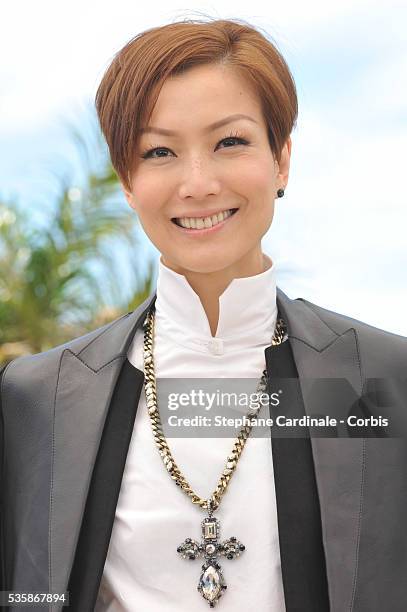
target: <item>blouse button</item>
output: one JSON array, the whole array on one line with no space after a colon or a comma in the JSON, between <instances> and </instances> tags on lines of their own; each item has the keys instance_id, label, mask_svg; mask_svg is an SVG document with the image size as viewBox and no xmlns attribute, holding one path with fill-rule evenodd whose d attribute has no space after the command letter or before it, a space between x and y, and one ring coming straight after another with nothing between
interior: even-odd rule
<instances>
[{"instance_id":1,"label":"blouse button","mask_svg":"<svg viewBox=\"0 0 407 612\"><path fill-rule=\"evenodd\" d=\"M212 338L208 343L208 348L212 355L223 355L224 353L224 343L222 339L216 338Z\"/></svg>"}]
</instances>

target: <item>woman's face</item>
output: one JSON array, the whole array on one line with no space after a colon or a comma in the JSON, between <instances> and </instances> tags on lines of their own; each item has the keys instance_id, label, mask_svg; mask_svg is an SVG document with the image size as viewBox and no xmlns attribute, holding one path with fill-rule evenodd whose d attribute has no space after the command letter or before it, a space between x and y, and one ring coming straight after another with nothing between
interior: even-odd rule
<instances>
[{"instance_id":1,"label":"woman's face","mask_svg":"<svg viewBox=\"0 0 407 612\"><path fill-rule=\"evenodd\" d=\"M132 192L125 191L126 199L139 216L140 222L149 238L161 254L164 264L183 275L189 272L210 273L228 269L233 272L233 277L249 275L252 264L262 262L261 240L272 223L277 189L287 185L291 144L290 138L285 145L279 167L273 156L267 137L267 128L256 93L251 90L245 80L228 66L204 65L191 68L183 74L165 80L146 130L142 133L137 152L137 159L132 177ZM237 208L237 212L212 229L208 220L201 222L196 219ZM191 229L185 229L174 223L175 219L184 219ZM246 115L239 118L234 115Z\"/></svg>"}]
</instances>

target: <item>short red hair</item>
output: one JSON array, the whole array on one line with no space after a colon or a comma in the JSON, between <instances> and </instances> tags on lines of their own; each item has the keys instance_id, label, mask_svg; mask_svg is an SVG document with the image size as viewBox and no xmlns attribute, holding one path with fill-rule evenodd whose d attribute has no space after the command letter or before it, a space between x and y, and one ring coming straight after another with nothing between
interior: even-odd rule
<instances>
[{"instance_id":1,"label":"short red hair","mask_svg":"<svg viewBox=\"0 0 407 612\"><path fill-rule=\"evenodd\" d=\"M197 65L222 63L234 67L258 93L268 129L270 146L276 159L280 161L281 151L297 120L298 110L296 87L290 71L282 55L272 43L254 27L239 20L217 20L205 21L193 19L173 23L143 31L130 40L115 56L102 78L95 97L95 103L101 129L107 142L113 166L126 190L131 191L130 176L139 135L139 128L147 125L164 81L171 75L175 75Z\"/></svg>"}]
</instances>

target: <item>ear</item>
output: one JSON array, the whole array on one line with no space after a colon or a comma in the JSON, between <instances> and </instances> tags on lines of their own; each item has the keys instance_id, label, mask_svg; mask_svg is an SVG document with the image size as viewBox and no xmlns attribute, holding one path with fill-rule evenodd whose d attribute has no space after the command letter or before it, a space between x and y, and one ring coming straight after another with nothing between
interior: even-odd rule
<instances>
[{"instance_id":1,"label":"ear","mask_svg":"<svg viewBox=\"0 0 407 612\"><path fill-rule=\"evenodd\" d=\"M133 194L125 188L123 184L121 182L121 188L128 203L131 208L135 209L135 205L134 201Z\"/></svg>"},{"instance_id":2,"label":"ear","mask_svg":"<svg viewBox=\"0 0 407 612\"><path fill-rule=\"evenodd\" d=\"M288 182L292 144L291 137L288 137L283 147L281 154L281 159L280 159L278 176L277 178L279 187L285 188Z\"/></svg>"}]
</instances>

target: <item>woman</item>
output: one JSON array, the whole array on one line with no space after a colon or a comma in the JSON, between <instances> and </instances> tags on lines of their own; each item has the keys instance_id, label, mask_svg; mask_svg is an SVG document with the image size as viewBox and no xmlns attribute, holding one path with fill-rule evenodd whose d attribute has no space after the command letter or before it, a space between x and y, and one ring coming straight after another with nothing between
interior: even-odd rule
<instances>
[{"instance_id":1,"label":"woman","mask_svg":"<svg viewBox=\"0 0 407 612\"><path fill-rule=\"evenodd\" d=\"M405 584L407 537L401 523L407 509L405 440L372 438L398 432L375 424L390 405L377 404L370 380L384 379L392 410L400 409L401 419L407 398L404 363L407 357L407 340L300 299L292 300L278 288L276 263L263 250L260 242L272 223L276 198L282 197L288 184L292 132L298 112L295 85L285 60L269 40L250 25L236 21L177 22L141 33L118 52L102 79L95 99L99 120L128 203L138 215L145 232L160 253L157 289L136 311L51 351L13 361L3 373L2 394L4 448L2 518L3 591L69 592L71 610L179 611L218 605L224 610L349 610L368 612L406 609L407 599ZM259 389L278 389L283 399L269 414L303 418L324 412L337 421L331 430L312 439L302 432L282 441L269 426L266 436L248 439L252 428L243 428L234 447L232 438L178 437L167 440L161 428L156 382L160 378L211 378L260 379ZM355 418L341 427L341 416Z\"/></svg>"}]
</instances>

